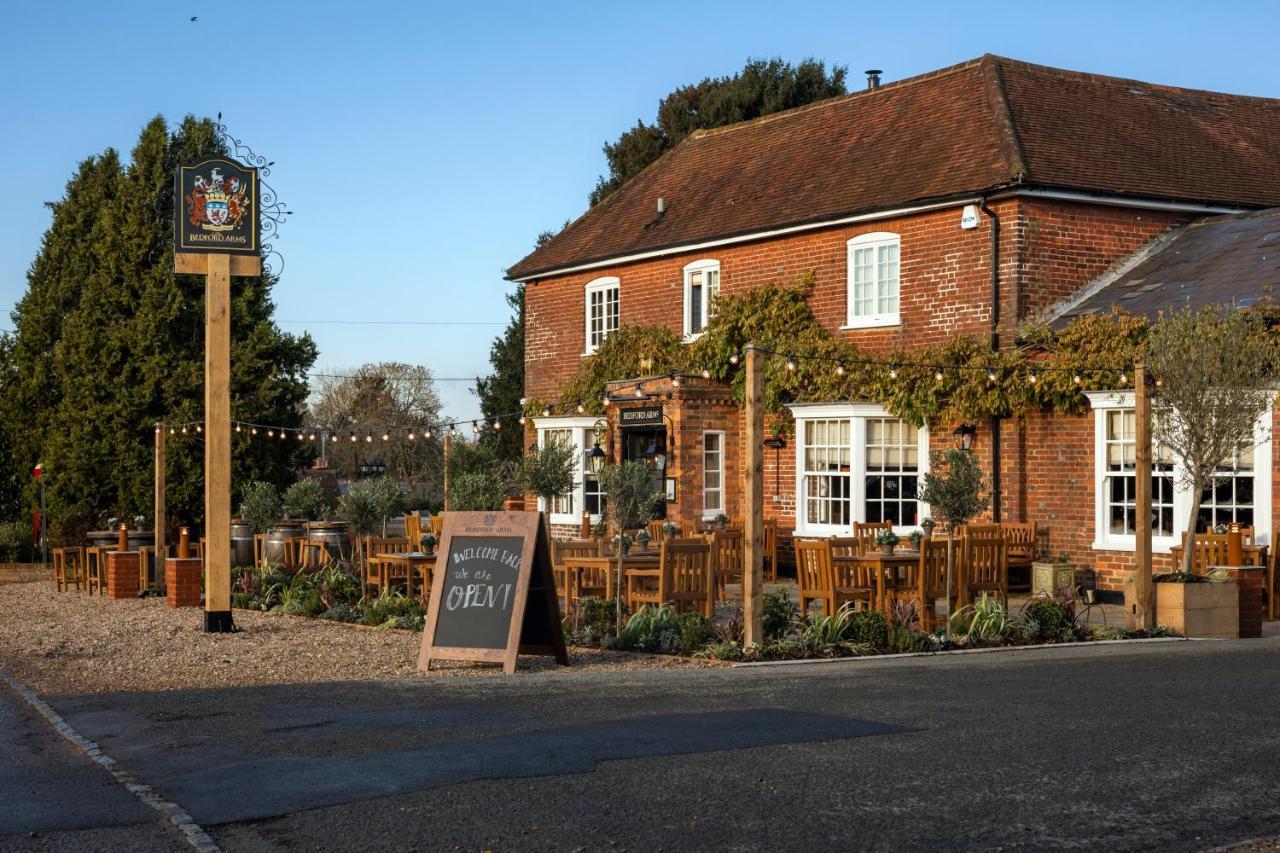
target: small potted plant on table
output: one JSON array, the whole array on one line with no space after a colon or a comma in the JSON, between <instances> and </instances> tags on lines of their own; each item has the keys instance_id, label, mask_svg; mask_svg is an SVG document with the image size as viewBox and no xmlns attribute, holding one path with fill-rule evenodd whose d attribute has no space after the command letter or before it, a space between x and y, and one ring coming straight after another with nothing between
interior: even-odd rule
<instances>
[{"instance_id":1,"label":"small potted plant on table","mask_svg":"<svg viewBox=\"0 0 1280 853\"><path fill-rule=\"evenodd\" d=\"M436 536L429 532L421 535L420 542L424 554L430 556L434 554L434 549L438 541Z\"/></svg>"},{"instance_id":2,"label":"small potted plant on table","mask_svg":"<svg viewBox=\"0 0 1280 853\"><path fill-rule=\"evenodd\" d=\"M647 550L651 541L651 536L646 528L640 528L635 535L635 542L641 550Z\"/></svg>"},{"instance_id":3,"label":"small potted plant on table","mask_svg":"<svg viewBox=\"0 0 1280 853\"><path fill-rule=\"evenodd\" d=\"M723 529L727 526L729 519L725 513L721 512L714 517L714 524L717 529Z\"/></svg>"},{"instance_id":4,"label":"small potted plant on table","mask_svg":"<svg viewBox=\"0 0 1280 853\"><path fill-rule=\"evenodd\" d=\"M891 557L900 541L900 537L890 529L877 534L875 538L876 544L880 546L882 555Z\"/></svg>"},{"instance_id":5,"label":"small potted plant on table","mask_svg":"<svg viewBox=\"0 0 1280 853\"><path fill-rule=\"evenodd\" d=\"M920 530L914 530L909 534L908 539L912 549L917 551L921 549L921 544L925 539L925 534Z\"/></svg>"},{"instance_id":6,"label":"small potted plant on table","mask_svg":"<svg viewBox=\"0 0 1280 853\"><path fill-rule=\"evenodd\" d=\"M665 538L668 542L676 538L678 531L678 527L673 521L667 521L662 526L662 530Z\"/></svg>"},{"instance_id":7,"label":"small potted plant on table","mask_svg":"<svg viewBox=\"0 0 1280 853\"><path fill-rule=\"evenodd\" d=\"M623 556L627 555L633 542L632 537L624 533L615 535L612 540L615 547L615 552Z\"/></svg>"}]
</instances>

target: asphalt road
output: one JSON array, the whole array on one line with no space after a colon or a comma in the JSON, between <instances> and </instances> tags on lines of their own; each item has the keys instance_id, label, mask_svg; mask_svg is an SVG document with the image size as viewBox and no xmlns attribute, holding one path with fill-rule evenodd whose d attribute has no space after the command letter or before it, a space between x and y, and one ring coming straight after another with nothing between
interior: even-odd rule
<instances>
[{"instance_id":1,"label":"asphalt road","mask_svg":"<svg viewBox=\"0 0 1280 853\"><path fill-rule=\"evenodd\" d=\"M528 674L502 678L427 679L50 699L74 727L186 810L227 850L846 850L1057 849L1194 850L1280 832L1280 639L1226 643L1169 643L754 669Z\"/></svg>"}]
</instances>

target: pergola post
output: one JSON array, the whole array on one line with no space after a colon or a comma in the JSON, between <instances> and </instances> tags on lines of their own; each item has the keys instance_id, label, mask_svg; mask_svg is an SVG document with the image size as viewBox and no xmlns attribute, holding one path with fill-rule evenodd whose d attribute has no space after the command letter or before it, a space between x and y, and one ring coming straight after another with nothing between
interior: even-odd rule
<instances>
[{"instance_id":1,"label":"pergola post","mask_svg":"<svg viewBox=\"0 0 1280 853\"><path fill-rule=\"evenodd\" d=\"M764 417L763 404L764 354L749 343L745 349L746 388L745 393L746 422L745 427L745 448L744 507L745 511L743 592L744 608L744 646L763 644L763 540L764 528L763 507L763 459Z\"/></svg>"},{"instance_id":2,"label":"pergola post","mask_svg":"<svg viewBox=\"0 0 1280 853\"><path fill-rule=\"evenodd\" d=\"M163 571L164 561L167 555L166 532L167 534L165 493L166 487L166 431L162 423L156 423L155 428L154 469L154 538L156 569L156 585L163 585Z\"/></svg>"},{"instance_id":3,"label":"pergola post","mask_svg":"<svg viewBox=\"0 0 1280 853\"><path fill-rule=\"evenodd\" d=\"M1144 364L1139 363L1135 370L1135 571L1135 610L1129 615L1134 628L1151 629L1155 627L1155 614L1152 572L1152 431L1151 405L1147 371Z\"/></svg>"}]
</instances>

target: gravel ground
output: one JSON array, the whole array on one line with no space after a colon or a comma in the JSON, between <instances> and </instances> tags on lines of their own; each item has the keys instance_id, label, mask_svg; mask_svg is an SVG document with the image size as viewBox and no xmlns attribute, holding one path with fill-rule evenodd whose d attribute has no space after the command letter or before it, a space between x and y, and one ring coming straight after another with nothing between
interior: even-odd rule
<instances>
[{"instance_id":1,"label":"gravel ground","mask_svg":"<svg viewBox=\"0 0 1280 853\"><path fill-rule=\"evenodd\" d=\"M44 695L164 690L409 677L491 676L502 673L499 666L442 661L425 674L415 669L422 633L364 628L299 617L276 616L237 609L234 618L241 631L234 634L205 634L201 610L190 608L170 610L160 598L115 601L81 592L57 593L51 581L0 585L0 666ZM570 647L571 671L654 669L713 665L674 657L611 652ZM522 657L518 673L555 669L552 658Z\"/></svg>"}]
</instances>

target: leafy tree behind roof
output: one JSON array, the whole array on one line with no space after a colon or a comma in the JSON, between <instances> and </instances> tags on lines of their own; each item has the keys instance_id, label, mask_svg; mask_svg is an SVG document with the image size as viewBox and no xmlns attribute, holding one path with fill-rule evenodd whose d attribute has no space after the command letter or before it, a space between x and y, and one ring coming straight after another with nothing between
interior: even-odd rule
<instances>
[{"instance_id":1,"label":"leafy tree behind roof","mask_svg":"<svg viewBox=\"0 0 1280 853\"><path fill-rule=\"evenodd\" d=\"M824 62L809 58L794 66L779 59L749 59L742 70L730 76L704 79L698 83L681 87L660 100L656 125L639 121L614 141L603 146L610 174L600 177L588 200L593 206L696 130L719 127L767 115L846 93L846 66L834 66L828 71Z\"/></svg>"}]
</instances>

